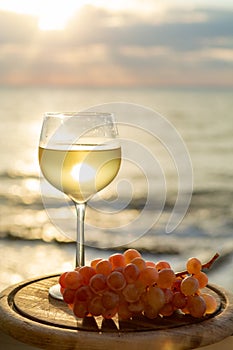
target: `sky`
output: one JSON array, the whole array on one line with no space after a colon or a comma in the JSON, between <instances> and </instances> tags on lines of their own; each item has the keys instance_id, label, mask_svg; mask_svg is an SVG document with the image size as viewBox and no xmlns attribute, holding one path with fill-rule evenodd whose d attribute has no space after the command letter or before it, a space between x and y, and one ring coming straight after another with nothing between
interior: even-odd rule
<instances>
[{"instance_id":1,"label":"sky","mask_svg":"<svg viewBox=\"0 0 233 350\"><path fill-rule=\"evenodd\" d=\"M233 0L64 0L57 1L51 0L0 0L0 86L60 86L115 87L172 86L208 86L233 87Z\"/></svg>"}]
</instances>

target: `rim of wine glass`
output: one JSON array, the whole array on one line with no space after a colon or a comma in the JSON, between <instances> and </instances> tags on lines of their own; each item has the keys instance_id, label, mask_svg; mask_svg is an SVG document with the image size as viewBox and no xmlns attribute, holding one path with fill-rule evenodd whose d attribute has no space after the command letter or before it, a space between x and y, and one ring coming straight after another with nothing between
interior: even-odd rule
<instances>
[{"instance_id":1,"label":"rim of wine glass","mask_svg":"<svg viewBox=\"0 0 233 350\"><path fill-rule=\"evenodd\" d=\"M98 117L110 117L114 118L114 114L111 112L103 112L85 111L66 111L62 112L46 112L44 113L44 117L65 117L84 117L86 116L91 117L89 116Z\"/></svg>"}]
</instances>

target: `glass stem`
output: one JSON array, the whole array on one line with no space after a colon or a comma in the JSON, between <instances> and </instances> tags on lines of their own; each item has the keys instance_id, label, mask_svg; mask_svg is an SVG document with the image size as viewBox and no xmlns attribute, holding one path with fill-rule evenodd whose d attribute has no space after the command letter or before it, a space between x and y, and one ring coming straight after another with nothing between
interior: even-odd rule
<instances>
[{"instance_id":1,"label":"glass stem","mask_svg":"<svg viewBox=\"0 0 233 350\"><path fill-rule=\"evenodd\" d=\"M84 236L84 223L85 215L86 203L78 203L74 202L76 210L77 216L77 229L76 248L76 267L84 266L85 265Z\"/></svg>"}]
</instances>

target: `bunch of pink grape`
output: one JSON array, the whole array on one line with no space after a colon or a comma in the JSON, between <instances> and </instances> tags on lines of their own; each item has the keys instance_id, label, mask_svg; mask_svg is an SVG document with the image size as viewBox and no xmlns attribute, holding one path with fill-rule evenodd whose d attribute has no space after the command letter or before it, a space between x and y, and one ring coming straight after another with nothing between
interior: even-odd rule
<instances>
[{"instance_id":1,"label":"bunch of pink grape","mask_svg":"<svg viewBox=\"0 0 233 350\"><path fill-rule=\"evenodd\" d=\"M137 250L133 249L128 249L122 254L119 253L111 255L108 259L96 259L91 262L90 266L77 267L74 271L66 272L61 275L59 281L64 301L69 305L76 317L81 318L88 316L101 316L104 318L112 318L117 315L120 320L129 319L136 315L142 314L151 320L159 316L171 316L176 310L180 310L183 314L189 314L195 317L199 318L207 314L213 313L217 307L217 300L211 295L201 291L208 284L208 277L202 270L204 265L196 258L190 258L187 262L186 266L187 270L179 273L175 273L168 262L164 261L160 261L156 263L149 261L145 261Z\"/></svg>"}]
</instances>

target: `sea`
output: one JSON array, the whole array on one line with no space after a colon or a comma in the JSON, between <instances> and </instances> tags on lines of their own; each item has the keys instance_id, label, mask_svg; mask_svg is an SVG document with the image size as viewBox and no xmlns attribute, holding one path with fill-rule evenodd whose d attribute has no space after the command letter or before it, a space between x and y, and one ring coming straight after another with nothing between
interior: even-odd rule
<instances>
[{"instance_id":1,"label":"sea","mask_svg":"<svg viewBox=\"0 0 233 350\"><path fill-rule=\"evenodd\" d=\"M195 256L205 263L217 252L221 255L208 272L209 281L233 292L233 90L225 88L153 88L96 88L0 87L0 108L1 128L0 147L1 151L0 172L0 290L24 280L48 274L60 273L74 268L76 249L76 215L74 206L65 195L49 186L41 174L38 162L38 147L44 112L77 111L88 110L114 113L122 147L122 162L120 171L112 183L102 191L97 194L87 203L85 221L85 254L86 264L96 257L106 257L117 252L122 252L129 247L138 249L146 260L168 260L176 271L184 270L186 261L190 256Z\"/></svg>"}]
</instances>

